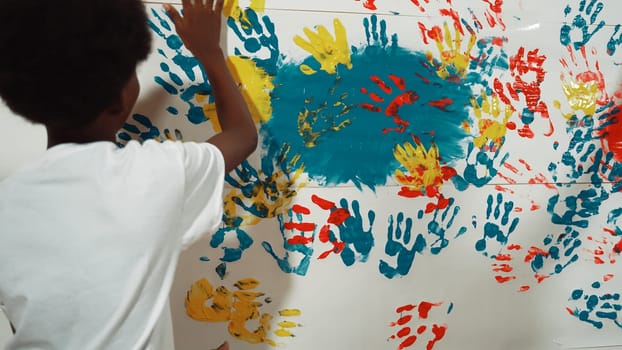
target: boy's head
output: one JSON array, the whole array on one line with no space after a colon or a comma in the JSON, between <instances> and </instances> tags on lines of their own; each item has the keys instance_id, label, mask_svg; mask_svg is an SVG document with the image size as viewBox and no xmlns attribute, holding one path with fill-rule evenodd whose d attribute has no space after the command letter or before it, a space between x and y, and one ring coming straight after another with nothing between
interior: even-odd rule
<instances>
[{"instance_id":1,"label":"boy's head","mask_svg":"<svg viewBox=\"0 0 622 350\"><path fill-rule=\"evenodd\" d=\"M12 111L32 121L57 129L70 129L79 128L90 123L104 111L118 103L122 89L134 76L136 67L150 52L151 37L147 24L147 17L141 0L0 0L0 95Z\"/></svg>"}]
</instances>

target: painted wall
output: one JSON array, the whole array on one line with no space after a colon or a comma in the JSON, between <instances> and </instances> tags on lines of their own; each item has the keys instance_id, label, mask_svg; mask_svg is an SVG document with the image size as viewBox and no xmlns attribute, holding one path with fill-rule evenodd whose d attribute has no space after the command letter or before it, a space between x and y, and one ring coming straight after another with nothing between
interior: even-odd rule
<instances>
[{"instance_id":1,"label":"painted wall","mask_svg":"<svg viewBox=\"0 0 622 350\"><path fill-rule=\"evenodd\" d=\"M456 0L367 0L317 1L253 0L227 2L227 29L223 39L234 71L259 127L262 145L252 158L227 177L226 212L221 229L184 253L171 295L177 349L201 349L229 340L233 349L549 349L622 345L622 281L619 275L622 245L619 186L622 156L620 116L622 41L618 2L589 0L548 1ZM210 88L199 65L182 46L159 4L149 2L150 24L156 41L154 52L140 70L142 101L118 137L120 145L129 139L161 139L204 140L217 129Z\"/></svg>"}]
</instances>

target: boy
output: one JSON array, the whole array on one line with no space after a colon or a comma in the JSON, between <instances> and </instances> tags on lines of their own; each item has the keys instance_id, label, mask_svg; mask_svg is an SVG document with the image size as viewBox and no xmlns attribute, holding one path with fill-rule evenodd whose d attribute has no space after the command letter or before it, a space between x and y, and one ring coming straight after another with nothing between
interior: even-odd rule
<instances>
[{"instance_id":1,"label":"boy","mask_svg":"<svg viewBox=\"0 0 622 350\"><path fill-rule=\"evenodd\" d=\"M183 17L169 5L165 6L182 40L203 65L212 85L222 131L204 143L156 142L129 142L122 150L114 144L116 132L123 124L137 99L139 89L135 69L150 51L150 36L144 7L140 0L0 0L0 95L14 112L31 121L44 124L48 133L48 149L42 157L0 183L0 303L4 305L16 332L7 349L161 349L166 335L172 330L167 308L169 291L180 251L217 226L221 217L224 174L234 168L257 148L257 131L241 95L227 68L219 42L223 0L183 0ZM218 349L228 349L226 342Z\"/></svg>"}]
</instances>

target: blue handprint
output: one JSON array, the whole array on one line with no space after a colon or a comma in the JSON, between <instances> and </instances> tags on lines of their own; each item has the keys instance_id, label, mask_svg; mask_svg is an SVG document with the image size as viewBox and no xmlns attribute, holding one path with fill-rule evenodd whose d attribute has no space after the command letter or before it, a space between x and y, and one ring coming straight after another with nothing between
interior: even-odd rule
<instances>
[{"instance_id":1,"label":"blue handprint","mask_svg":"<svg viewBox=\"0 0 622 350\"><path fill-rule=\"evenodd\" d=\"M457 215L461 211L459 206L452 207L455 201L454 198L449 198L449 205L443 210L437 208L434 212L432 220L428 224L428 233L438 238L430 245L430 252L435 255L439 254L442 250L448 246L449 242L445 234L447 230L451 228ZM463 226L458 229L456 235L452 238L457 238L466 232L467 228ZM439 212L442 212L439 218Z\"/></svg>"},{"instance_id":2,"label":"blue handprint","mask_svg":"<svg viewBox=\"0 0 622 350\"><path fill-rule=\"evenodd\" d=\"M489 256L489 252L487 244L487 240L492 239L500 246L504 246L508 244L509 237L514 231L519 222L519 218L513 218L510 222L510 214L514 207L514 203L511 201L505 201L502 194L498 193L496 197L496 203L494 197L491 193L487 199L487 208L486 219L487 221L484 226L484 234L482 238L476 242L475 248L485 256Z\"/></svg>"},{"instance_id":3,"label":"blue handprint","mask_svg":"<svg viewBox=\"0 0 622 350\"><path fill-rule=\"evenodd\" d=\"M622 306L620 293L618 291L612 292L601 291L602 283L598 281L591 283L592 293L587 293L580 289L573 290L571 294L570 301L579 302L583 304L581 307L567 308L570 313L581 321L588 323L598 329L602 329L606 322L610 322L622 330Z\"/></svg>"},{"instance_id":4,"label":"blue handprint","mask_svg":"<svg viewBox=\"0 0 622 350\"><path fill-rule=\"evenodd\" d=\"M489 183L498 173L498 168L509 158L509 152L499 159L501 152L501 146L491 142L480 148L476 147L472 141L468 146L467 153L467 164L464 171L464 176L462 180L457 175L451 179L459 190L463 190L468 183L475 185L477 187L481 187ZM460 180L466 181L466 184L461 184Z\"/></svg>"},{"instance_id":5,"label":"blue handprint","mask_svg":"<svg viewBox=\"0 0 622 350\"><path fill-rule=\"evenodd\" d=\"M188 110L186 116L189 121L194 124L199 124L208 120L204 112L202 104L215 102L212 93L212 89L202 65L195 57L182 51L183 43L181 39L173 30L167 14L151 9L151 17L148 22L149 27L160 37L164 40L168 48L173 53L171 58L162 48L156 50L163 60L160 65L162 76L157 76L154 78L155 82L171 95L179 95L182 100L188 105ZM181 69L186 79L182 79L180 73L175 72L175 68ZM167 109L174 114L179 113L173 106ZM188 81L191 86L186 86ZM172 63L173 67L169 64Z\"/></svg>"},{"instance_id":6,"label":"blue handprint","mask_svg":"<svg viewBox=\"0 0 622 350\"><path fill-rule=\"evenodd\" d=\"M578 195L570 195L561 200L559 194L552 196L549 200L547 206L547 210L551 215L553 224L568 226L575 226L581 228L587 228L589 224L587 219L599 213L599 209L602 203L609 198L609 194L602 188L588 188L580 191ZM559 212L556 211L556 207L562 203L566 206Z\"/></svg>"},{"instance_id":7,"label":"blue handprint","mask_svg":"<svg viewBox=\"0 0 622 350\"><path fill-rule=\"evenodd\" d=\"M253 239L243 230L238 226L235 225L231 226L224 226L214 233L210 241L210 246L213 248L221 247L224 252L223 256L219 259L223 262L234 262L240 260L245 250L249 249L253 243ZM220 247L224 243L225 237L230 233L234 233L239 245L236 247L226 247L228 246ZM236 222L239 223L241 219Z\"/></svg>"},{"instance_id":8,"label":"blue handprint","mask_svg":"<svg viewBox=\"0 0 622 350\"><path fill-rule=\"evenodd\" d=\"M589 42L593 35L605 26L605 22L602 20L596 24L598 17L604 6L602 2L595 0L590 0L589 4L586 0L580 0L578 9L579 13L574 18L571 24L567 23L563 24L560 31L560 42L565 46L572 45L575 50L579 50L583 46ZM571 36L573 29L579 30L581 34L580 39L573 42ZM572 7L568 4L563 11L566 18L572 13ZM591 32L589 31L589 27L593 27L595 24L596 28Z\"/></svg>"},{"instance_id":9,"label":"blue handprint","mask_svg":"<svg viewBox=\"0 0 622 350\"><path fill-rule=\"evenodd\" d=\"M275 260L280 269L286 273L294 273L301 276L306 275L314 251L312 243L315 237L317 227L315 224L305 223L302 222L302 214L299 212L294 215L299 223L293 223L294 214L290 208L289 213L289 226L284 222L283 213L277 216L279 227L283 241L283 247L285 250L285 254L282 258L277 256L271 244L266 241L262 242L263 247ZM290 252L302 254L302 258L295 267L290 260ZM314 227L309 236L305 235L310 231L306 229ZM289 235L285 232L294 233ZM299 232L301 235L294 235Z\"/></svg>"},{"instance_id":10,"label":"blue handprint","mask_svg":"<svg viewBox=\"0 0 622 350\"><path fill-rule=\"evenodd\" d=\"M582 243L579 232L571 227L567 226L562 234L556 235L550 234L545 237L543 241L545 248L541 250L547 254L539 253L534 256L530 263L532 271L541 276L551 276L555 274L559 274L571 264L577 261L579 257L576 251L578 247L580 247ZM551 272L543 272L545 265L549 260L556 262Z\"/></svg>"},{"instance_id":11,"label":"blue handprint","mask_svg":"<svg viewBox=\"0 0 622 350\"><path fill-rule=\"evenodd\" d=\"M261 16L261 21L254 9L249 8L244 10L238 19L230 17L227 21L228 25L242 42L245 55L239 47L234 48L235 55L248 57L255 61L258 67L263 68L270 76L275 76L277 72L277 66L280 53L278 38L275 33L275 25L267 15Z\"/></svg>"},{"instance_id":12,"label":"blue handprint","mask_svg":"<svg viewBox=\"0 0 622 350\"><path fill-rule=\"evenodd\" d=\"M365 262L368 258L371 250L374 244L374 238L372 233L372 229L375 218L375 211L369 210L367 215L369 223L369 227L366 231L363 227L363 219L360 212L359 202L356 200L351 201L352 210L348 210L348 202L344 197L340 202L341 207L349 211L350 215L339 227L340 240L346 245L340 255L342 260L346 266L351 266L355 261L356 257L355 252L359 254L358 261Z\"/></svg>"},{"instance_id":13,"label":"blue handprint","mask_svg":"<svg viewBox=\"0 0 622 350\"><path fill-rule=\"evenodd\" d=\"M117 146L122 147L128 142L133 139L137 139L142 142L153 139L157 141L174 140L180 141L183 140L183 136L177 128L172 132L168 129L164 129L163 136L158 127L154 125L148 117L140 114L134 114L131 118L135 123L128 121L124 124L122 128L117 134Z\"/></svg>"},{"instance_id":14,"label":"blue handprint","mask_svg":"<svg viewBox=\"0 0 622 350\"><path fill-rule=\"evenodd\" d=\"M379 271L386 277L390 279L397 275L404 276L408 274L413 264L416 253L421 254L426 247L426 241L422 234L418 234L416 238L413 239L411 231L412 229L412 219L407 217L404 222L404 214L400 211L397 215L397 222L394 222L394 216L390 214L387 236L387 242L385 246L385 253L389 256L396 257L396 266L392 266L384 260L380 260L379 267Z\"/></svg>"}]
</instances>

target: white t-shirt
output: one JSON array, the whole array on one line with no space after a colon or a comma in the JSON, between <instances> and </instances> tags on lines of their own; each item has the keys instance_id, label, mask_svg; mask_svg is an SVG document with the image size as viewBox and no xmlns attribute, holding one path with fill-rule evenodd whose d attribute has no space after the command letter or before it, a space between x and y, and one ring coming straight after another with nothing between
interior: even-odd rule
<instances>
[{"instance_id":1,"label":"white t-shirt","mask_svg":"<svg viewBox=\"0 0 622 350\"><path fill-rule=\"evenodd\" d=\"M224 158L216 147L207 143L156 142L148 141L141 145L133 140L122 150L109 141L83 145L65 144L50 148L43 157L0 183L0 303L4 303L9 318L17 329L7 349L112 349L160 349L164 332L172 332L168 311L168 297L180 251L221 223L224 176Z\"/></svg>"}]
</instances>

